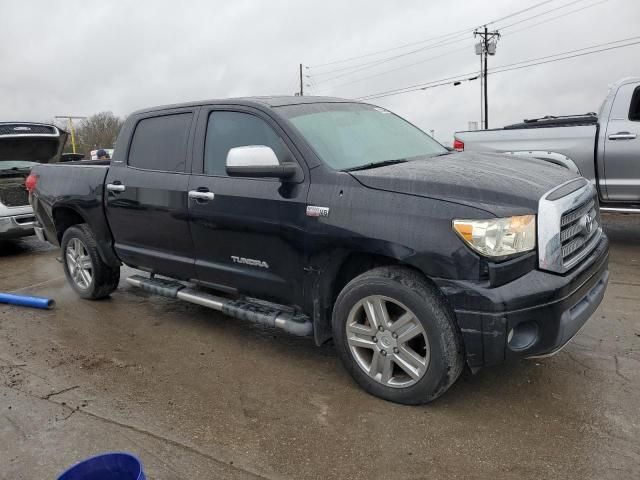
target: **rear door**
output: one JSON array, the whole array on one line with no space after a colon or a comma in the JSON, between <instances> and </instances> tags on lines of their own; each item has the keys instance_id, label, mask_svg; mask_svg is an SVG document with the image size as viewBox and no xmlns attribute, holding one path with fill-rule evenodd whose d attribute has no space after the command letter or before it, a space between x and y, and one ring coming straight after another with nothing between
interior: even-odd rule
<instances>
[{"instance_id":1,"label":"rear door","mask_svg":"<svg viewBox=\"0 0 640 480\"><path fill-rule=\"evenodd\" d=\"M640 86L636 84L621 85L617 92L612 107L605 137L604 160L604 172L609 201L631 201L636 202L640 201Z\"/></svg>"},{"instance_id":2,"label":"rear door","mask_svg":"<svg viewBox=\"0 0 640 480\"><path fill-rule=\"evenodd\" d=\"M195 278L194 265L194 251L189 227L187 193L189 177L192 137L198 109L176 109L142 115L137 121L126 153L117 152L106 179L106 213L115 241L115 250L125 263L145 270L185 279Z\"/></svg>"},{"instance_id":3,"label":"rear door","mask_svg":"<svg viewBox=\"0 0 640 480\"><path fill-rule=\"evenodd\" d=\"M280 161L296 161L304 168L299 158L294 157L293 146L274 120L262 112L246 107L202 107L194 150L194 167L189 190L212 193L211 199L191 199L189 206L191 229L196 255L196 270L199 281L218 288L228 288L289 304L299 304L302 296L305 209L308 186L303 169L297 181L283 182L277 179L229 177L224 166L229 148L252 145L266 145L274 150Z\"/></svg>"}]
</instances>

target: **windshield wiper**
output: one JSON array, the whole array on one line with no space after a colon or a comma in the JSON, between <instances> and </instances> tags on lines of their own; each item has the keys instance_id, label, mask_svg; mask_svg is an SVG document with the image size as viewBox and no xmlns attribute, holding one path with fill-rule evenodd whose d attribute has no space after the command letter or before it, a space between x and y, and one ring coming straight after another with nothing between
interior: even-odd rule
<instances>
[{"instance_id":1,"label":"windshield wiper","mask_svg":"<svg viewBox=\"0 0 640 480\"><path fill-rule=\"evenodd\" d=\"M377 162L373 162L366 164L345 169L341 170L344 172L348 172L360 170L364 170L374 168L386 166L401 163L405 163L408 161L405 159L395 159L393 160L389 160Z\"/></svg>"}]
</instances>

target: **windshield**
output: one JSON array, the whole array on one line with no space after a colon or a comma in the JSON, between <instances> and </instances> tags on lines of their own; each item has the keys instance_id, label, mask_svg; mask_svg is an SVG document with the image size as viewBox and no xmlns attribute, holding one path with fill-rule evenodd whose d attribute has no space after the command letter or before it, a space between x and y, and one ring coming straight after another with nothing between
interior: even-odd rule
<instances>
[{"instance_id":1,"label":"windshield","mask_svg":"<svg viewBox=\"0 0 640 480\"><path fill-rule=\"evenodd\" d=\"M16 170L29 169L39 163L35 162L18 160L0 160L0 171L5 170Z\"/></svg>"},{"instance_id":2,"label":"windshield","mask_svg":"<svg viewBox=\"0 0 640 480\"><path fill-rule=\"evenodd\" d=\"M358 103L316 103L278 107L277 110L295 126L321 159L331 167L337 170L347 170L397 160L408 160L416 157L433 156L448 153L446 149L424 132L396 115L382 108Z\"/></svg>"}]
</instances>

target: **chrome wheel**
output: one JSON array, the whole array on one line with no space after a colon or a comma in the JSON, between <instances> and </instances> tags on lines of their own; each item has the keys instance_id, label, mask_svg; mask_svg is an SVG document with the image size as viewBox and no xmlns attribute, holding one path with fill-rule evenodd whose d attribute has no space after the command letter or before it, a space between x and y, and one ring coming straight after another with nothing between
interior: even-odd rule
<instances>
[{"instance_id":1,"label":"chrome wheel","mask_svg":"<svg viewBox=\"0 0 640 480\"><path fill-rule=\"evenodd\" d=\"M418 382L426 373L430 360L430 353L427 335L418 318L404 305L390 298L376 295L366 297L360 301L351 309L346 322L347 342L351 353L359 367L373 379L388 387L402 388L411 386Z\"/></svg>"},{"instance_id":2,"label":"chrome wheel","mask_svg":"<svg viewBox=\"0 0 640 480\"><path fill-rule=\"evenodd\" d=\"M91 258L85 245L79 238L72 238L67 245L65 254L67 267L70 275L77 287L84 290L88 289L92 282L93 270L93 266Z\"/></svg>"}]
</instances>

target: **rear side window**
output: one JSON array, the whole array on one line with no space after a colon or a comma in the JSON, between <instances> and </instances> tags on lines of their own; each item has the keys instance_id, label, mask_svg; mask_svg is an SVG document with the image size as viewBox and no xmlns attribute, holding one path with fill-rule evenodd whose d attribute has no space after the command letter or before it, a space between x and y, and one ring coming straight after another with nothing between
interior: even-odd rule
<instances>
[{"instance_id":1,"label":"rear side window","mask_svg":"<svg viewBox=\"0 0 640 480\"><path fill-rule=\"evenodd\" d=\"M637 87L634 91L631 102L629 114L629 120L634 121L640 121L640 87Z\"/></svg>"},{"instance_id":2,"label":"rear side window","mask_svg":"<svg viewBox=\"0 0 640 480\"><path fill-rule=\"evenodd\" d=\"M128 158L128 165L136 168L174 172L185 172L186 154L190 127L193 115L191 112L142 119L137 125L134 133Z\"/></svg>"},{"instance_id":3,"label":"rear side window","mask_svg":"<svg viewBox=\"0 0 640 480\"><path fill-rule=\"evenodd\" d=\"M286 148L283 141L273 129L263 119L247 113L224 111L217 111L210 114L208 121L205 144L204 163L204 173L208 175L226 176L226 158L230 149L235 147L260 145L272 148L281 163L286 160Z\"/></svg>"}]
</instances>

